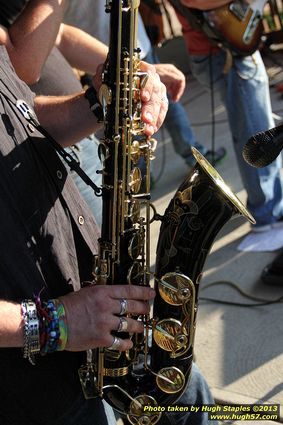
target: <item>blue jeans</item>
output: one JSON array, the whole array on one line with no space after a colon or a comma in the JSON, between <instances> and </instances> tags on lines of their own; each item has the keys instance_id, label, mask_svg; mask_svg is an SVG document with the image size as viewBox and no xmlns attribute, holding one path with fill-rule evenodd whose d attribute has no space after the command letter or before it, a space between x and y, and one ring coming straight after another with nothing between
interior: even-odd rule
<instances>
[{"instance_id":1,"label":"blue jeans","mask_svg":"<svg viewBox=\"0 0 283 425\"><path fill-rule=\"evenodd\" d=\"M191 157L191 146L196 147L203 155L207 152L207 148L197 142L188 115L186 111L180 102L172 102L168 96L169 103L167 114L165 118L164 125L169 134L172 141L175 152L184 158L188 165L191 165L192 158ZM144 59L147 62L153 64L160 62L155 53L153 49L151 50Z\"/></svg>"},{"instance_id":2,"label":"blue jeans","mask_svg":"<svg viewBox=\"0 0 283 425\"><path fill-rule=\"evenodd\" d=\"M97 186L101 187L101 174L97 174L96 171L101 169L102 166L98 157L97 148L98 147L96 139L93 137L89 137L84 139L72 147L65 149L72 154L75 159L79 162L80 166ZM102 212L102 198L95 195L91 187L86 184L77 174L76 172L72 171L70 173L80 193L90 208L99 226L101 226Z\"/></svg>"},{"instance_id":3,"label":"blue jeans","mask_svg":"<svg viewBox=\"0 0 283 425\"><path fill-rule=\"evenodd\" d=\"M180 399L179 399L177 404L184 405L194 405L215 404L214 400L211 394L207 384L205 380L198 367L193 362L192 368L191 377L190 381L186 390ZM170 413L170 412L162 415L159 425L216 425L218 421L208 420L208 414L204 412L176 413Z\"/></svg>"},{"instance_id":4,"label":"blue jeans","mask_svg":"<svg viewBox=\"0 0 283 425\"><path fill-rule=\"evenodd\" d=\"M191 69L193 74L198 81L209 89L211 85L211 76L214 89L218 91L226 108L236 156L241 177L248 196L247 206L256 219L258 225L262 225L272 223L279 219L283 214L282 182L280 176L281 158L279 157L270 165L261 169L257 169L250 166L245 162L242 156L243 147L251 136L258 132L267 130L275 125L273 121L267 73L259 52L255 52L254 56L234 58L233 66L227 74L222 73L227 54L221 51L209 56L190 56Z\"/></svg>"}]
</instances>

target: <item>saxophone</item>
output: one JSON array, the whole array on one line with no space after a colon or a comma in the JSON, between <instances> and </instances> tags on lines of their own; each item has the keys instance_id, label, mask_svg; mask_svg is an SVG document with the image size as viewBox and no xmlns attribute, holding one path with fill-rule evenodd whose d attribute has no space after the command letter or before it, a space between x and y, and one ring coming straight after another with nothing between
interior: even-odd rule
<instances>
[{"instance_id":1,"label":"saxophone","mask_svg":"<svg viewBox=\"0 0 283 425\"><path fill-rule=\"evenodd\" d=\"M94 350L94 357L79 371L85 397L101 396L114 408L127 416L130 423L144 425L157 423L161 416L160 407L174 403L180 398L189 380L193 357L193 345L196 323L198 289L203 265L217 233L230 218L241 214L254 223L253 218L214 169L198 151L193 149L197 164L175 194L163 216L157 248L155 283L157 293L154 303L153 313L137 317L144 322L144 334L132 334L133 348L125 352L102 349ZM104 136L99 145L99 155L102 162L102 204L102 224L99 253L95 262L94 273L97 284L109 284L150 285L150 225L152 221L150 194L150 161L154 158L155 140L144 135L144 126L141 120L141 106L140 91L147 78L140 70L139 50L136 45L139 0L108 0L105 9L110 15L110 35L109 52L104 69L100 97L104 113Z\"/></svg>"}]
</instances>

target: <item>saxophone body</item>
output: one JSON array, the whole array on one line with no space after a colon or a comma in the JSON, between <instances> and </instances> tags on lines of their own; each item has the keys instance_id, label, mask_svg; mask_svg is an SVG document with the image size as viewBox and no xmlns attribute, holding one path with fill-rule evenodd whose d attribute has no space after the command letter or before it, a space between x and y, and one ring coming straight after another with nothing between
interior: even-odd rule
<instances>
[{"instance_id":1,"label":"saxophone body","mask_svg":"<svg viewBox=\"0 0 283 425\"><path fill-rule=\"evenodd\" d=\"M209 163L195 149L196 165L174 195L162 219L157 249L155 280L157 294L154 302L153 313L136 318L144 322L144 333L130 335L135 346L126 353L104 349L95 350L95 362L83 369L85 386L90 384L90 376L93 376L94 396L100 395L114 408L127 416L131 423L144 425L157 423L161 414L159 407L172 404L180 398L189 380L193 357L193 344L195 331L198 300L198 289L204 263L216 236L226 222L237 215L242 215L253 222L252 217ZM119 284L150 285L150 279L150 162L153 156L156 141L144 135L141 114L140 90L146 79L145 75L140 72L139 50L136 45L139 0L113 0L106 2L106 10L110 15L110 37L109 52L103 75L100 97L104 112L104 136L99 145L99 155L102 161L103 191L102 195L103 211L99 254L96 259L94 271L96 283L112 285Z\"/></svg>"}]
</instances>

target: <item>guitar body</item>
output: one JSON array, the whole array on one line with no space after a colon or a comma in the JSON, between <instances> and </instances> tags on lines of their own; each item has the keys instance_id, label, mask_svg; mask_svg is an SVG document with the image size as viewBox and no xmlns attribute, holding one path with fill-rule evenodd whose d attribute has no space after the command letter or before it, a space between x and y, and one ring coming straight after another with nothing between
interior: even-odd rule
<instances>
[{"instance_id":1,"label":"guitar body","mask_svg":"<svg viewBox=\"0 0 283 425\"><path fill-rule=\"evenodd\" d=\"M189 8L183 5L180 0L169 0L176 11L186 18L193 28L202 30L210 40L220 46L228 48L232 53L243 56L248 56L256 51L260 43L263 30L262 18L263 10L267 0L249 0L249 4L244 0L235 0L225 5L218 8L205 11L193 8Z\"/></svg>"},{"instance_id":2,"label":"guitar body","mask_svg":"<svg viewBox=\"0 0 283 425\"><path fill-rule=\"evenodd\" d=\"M217 9L203 12L204 21L203 30L218 43L231 49L234 53L245 56L251 54L256 51L259 45L263 31L263 27L261 17L262 15L260 10L255 10L249 7L243 5L243 3L236 1Z\"/></svg>"}]
</instances>

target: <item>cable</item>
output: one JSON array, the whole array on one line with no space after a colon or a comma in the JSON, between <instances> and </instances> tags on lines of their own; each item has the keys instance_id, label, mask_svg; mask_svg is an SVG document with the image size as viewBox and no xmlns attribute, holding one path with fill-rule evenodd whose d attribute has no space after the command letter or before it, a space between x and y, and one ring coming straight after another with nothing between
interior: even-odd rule
<instances>
[{"instance_id":1,"label":"cable","mask_svg":"<svg viewBox=\"0 0 283 425\"><path fill-rule=\"evenodd\" d=\"M276 299L267 301L265 299L258 297L256 297L242 290L239 286L232 282L226 281L218 281L202 286L201 289L204 290L213 286L220 285L226 285L231 287L242 295L242 296L251 300L258 301L257 303L238 303L230 301L214 299L215 298L199 297L199 300L217 303L219 304L223 304L236 306L241 307L252 307L263 306L271 304L279 303L283 302L283 295Z\"/></svg>"},{"instance_id":2,"label":"cable","mask_svg":"<svg viewBox=\"0 0 283 425\"><path fill-rule=\"evenodd\" d=\"M186 101L182 103L183 105L184 106L191 105L192 102L199 99L202 96L207 94L207 90L202 90L202 91L198 93L194 96L193 96Z\"/></svg>"}]
</instances>

